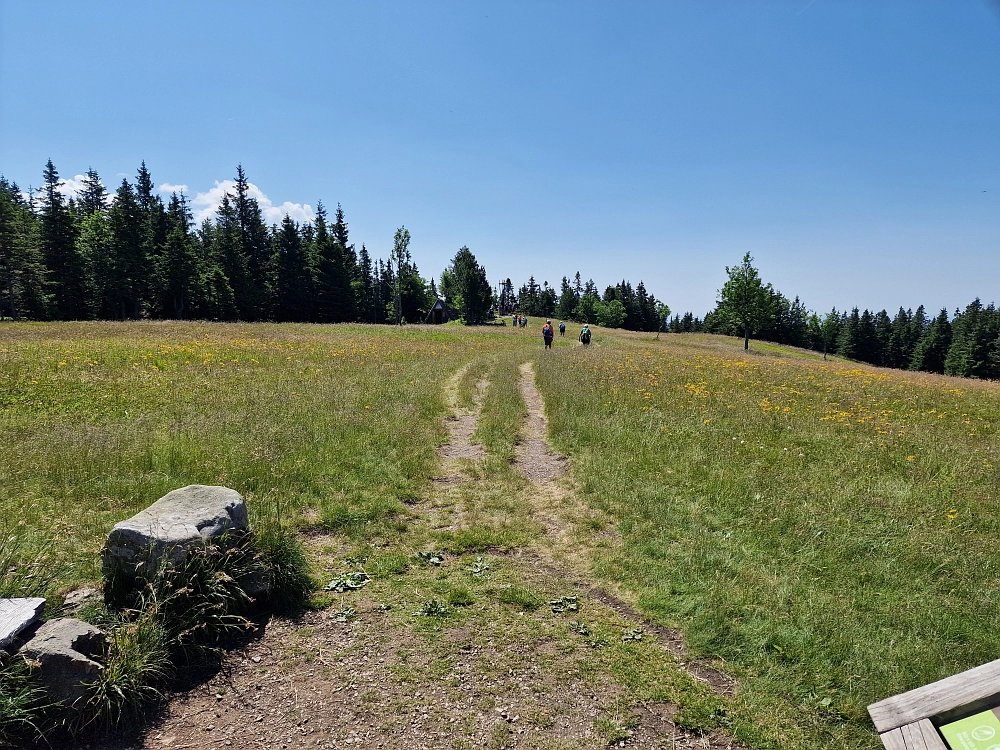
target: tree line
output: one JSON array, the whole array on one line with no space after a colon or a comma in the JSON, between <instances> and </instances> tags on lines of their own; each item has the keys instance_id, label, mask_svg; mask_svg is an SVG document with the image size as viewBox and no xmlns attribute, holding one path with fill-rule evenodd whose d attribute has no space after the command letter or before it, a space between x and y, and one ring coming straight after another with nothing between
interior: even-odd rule
<instances>
[{"instance_id":1,"label":"tree line","mask_svg":"<svg viewBox=\"0 0 1000 750\"><path fill-rule=\"evenodd\" d=\"M243 167L238 165L234 189L224 196L214 216L195 226L186 196L175 192L166 201L158 194L144 161L134 180L124 179L111 195L94 169L88 170L78 195L66 198L58 172L50 159L44 168L42 188L25 195L17 185L0 176L0 318L40 320L135 319L148 318L339 323L344 322L388 323L423 322L439 298L467 324L480 324L517 310L527 315L549 316L635 330L659 330L669 310L652 296L641 282L634 290L628 281L607 288L601 296L592 280L583 285L578 271L572 284L565 276L559 290L531 279L515 294L510 278L493 290L482 267L467 246L460 249L440 277L440 285L421 275L410 253L410 231L398 228L388 259L373 259L363 243L359 251L350 240L348 224L339 203L332 217L320 201L312 221L299 224L286 215L280 223L268 226Z\"/></svg>"},{"instance_id":2,"label":"tree line","mask_svg":"<svg viewBox=\"0 0 1000 750\"><path fill-rule=\"evenodd\" d=\"M515 293L510 279L503 281L498 296L499 314L518 312L530 316L551 317L583 323L597 324L605 327L639 331L657 331L663 329L670 312L669 307L650 294L641 280L633 290L631 283L625 280L613 286L608 286L602 295L592 279L584 283L578 270L572 282L564 275L558 290L545 281L540 287L533 276Z\"/></svg>"},{"instance_id":3,"label":"tree line","mask_svg":"<svg viewBox=\"0 0 1000 750\"><path fill-rule=\"evenodd\" d=\"M992 303L985 305L977 298L962 310L956 309L951 316L946 308L930 316L922 304L915 310L900 308L892 317L885 309L876 312L854 308L849 312L833 309L824 315L808 310L797 297L790 300L761 279L748 252L739 266L726 269L728 279L720 291L716 307L701 320L690 313L672 318L669 324L670 332L707 332L744 337L745 345L753 338L820 351L879 366L975 378L1000 379L1000 312Z\"/></svg>"},{"instance_id":4,"label":"tree line","mask_svg":"<svg viewBox=\"0 0 1000 750\"><path fill-rule=\"evenodd\" d=\"M238 166L234 190L224 197L215 215L195 228L186 196L175 192L165 201L156 193L150 172L143 162L134 181L123 179L116 191L109 195L95 170L88 170L81 193L68 199L62 194L59 174L50 160L44 170L42 188L26 197L16 184L0 176L0 318L43 320L129 319L150 318L315 322L421 322L438 297L434 281L422 277L409 251L410 234L403 226L397 231L389 258L373 259L363 244L359 251L351 241L344 213L339 204L332 217L320 202L313 221L299 224L286 215L280 224L268 225L243 168Z\"/></svg>"}]
</instances>

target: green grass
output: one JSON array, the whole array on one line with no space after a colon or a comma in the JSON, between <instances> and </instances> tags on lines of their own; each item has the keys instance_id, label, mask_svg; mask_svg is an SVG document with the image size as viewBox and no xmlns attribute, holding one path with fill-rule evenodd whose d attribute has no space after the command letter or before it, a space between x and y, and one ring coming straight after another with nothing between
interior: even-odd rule
<instances>
[{"instance_id":1,"label":"green grass","mask_svg":"<svg viewBox=\"0 0 1000 750\"><path fill-rule=\"evenodd\" d=\"M526 346L530 339L516 335L505 339L502 329L435 329L159 323L79 324L4 324L0 332L0 526L20 534L24 548L45 547L51 564L71 564L75 570L59 577L64 586L98 578L97 554L110 527L174 488L191 483L222 484L238 489L247 499L252 518L318 524L335 531L361 537L403 512L403 500L424 492L435 461L434 448L443 437L443 382L461 367L502 341Z\"/></svg>"},{"instance_id":2,"label":"green grass","mask_svg":"<svg viewBox=\"0 0 1000 750\"><path fill-rule=\"evenodd\" d=\"M1000 393L994 384L880 370L848 364L743 355L705 337L664 336L659 343L633 335L598 349L539 360L539 383L550 407L555 444L575 458L575 472L586 500L618 519L624 547L603 557L596 571L631 592L643 609L665 623L680 626L696 654L719 658L741 683L740 693L727 710L732 732L757 747L877 748L865 708L868 703L995 658L1000 646L1000 608L995 589L998 567L991 543L1000 529L1000 509L996 490Z\"/></svg>"},{"instance_id":3,"label":"green grass","mask_svg":"<svg viewBox=\"0 0 1000 750\"><path fill-rule=\"evenodd\" d=\"M741 684L732 700L711 695L648 656L653 644L623 644L613 622L588 620L592 635L562 634L559 648L578 649L580 672L623 685L627 699L680 702L679 723L697 730L719 728L758 748L878 748L865 708L868 703L995 658L1000 648L1000 603L993 541L1000 530L998 443L1000 388L996 384L869 368L756 341L745 355L738 340L702 335L647 335L598 331L589 350L558 339L553 352L542 352L537 330L139 323L135 324L5 324L0 329L0 512L4 566L20 572L3 585L56 597L78 582L98 580L98 552L110 526L184 483L226 484L245 494L256 527L321 529L333 535L375 579L368 589L398 604L394 616L425 638L429 651L444 649L442 634L469 621L510 643L552 634L547 599L568 593L491 555L544 542L527 500L532 490L510 467L525 411L517 388L519 363L534 359L556 447L573 458L572 480L591 512L573 537L593 556L593 576L620 588L646 615L681 630L694 654L714 660ZM488 454L449 495L466 520L462 530L430 530L410 505L432 496L448 379L468 364L455 396L468 409L478 381L488 381L476 438ZM624 703L598 719L607 737L630 728ZM280 569L303 570L279 538L272 548ZM417 563L412 554L430 548L448 553L442 568ZM480 577L466 570L483 553L492 567ZM444 607L429 617L420 608L432 599Z\"/></svg>"}]
</instances>

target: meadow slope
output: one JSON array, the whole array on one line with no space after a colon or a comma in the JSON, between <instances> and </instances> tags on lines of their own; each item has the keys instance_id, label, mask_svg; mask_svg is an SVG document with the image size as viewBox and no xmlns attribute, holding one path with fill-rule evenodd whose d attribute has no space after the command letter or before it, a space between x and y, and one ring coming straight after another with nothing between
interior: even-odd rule
<instances>
[{"instance_id":1,"label":"meadow slope","mask_svg":"<svg viewBox=\"0 0 1000 750\"><path fill-rule=\"evenodd\" d=\"M435 627L400 616L431 651L453 629L519 633L541 598L560 591L523 567L499 572L511 555L537 548L621 597L655 622L683 632L688 655L727 672L739 685L734 696L710 695L675 663L642 667L628 649L573 651L575 670L597 683L609 678L625 691L593 721L601 737L627 736L629 707L661 700L680 706L677 725L700 731L713 729L759 748L874 748L879 745L865 714L866 703L997 657L1000 643L993 540L997 527L996 458L1000 392L995 384L873 368L767 345L745 354L733 340L703 335L654 335L599 331L589 350L563 340L546 353L532 330L158 323L104 324L7 324L0 331L0 527L43 558L53 606L70 587L99 579L98 552L109 527L174 488L190 483L227 484L245 494L254 518L278 519L311 535L318 574L359 560L375 572L375 590L412 612L412 588L418 583L444 600L464 584L407 562L416 549L436 548L472 560L485 553L506 583L469 589L490 618L476 621L459 603ZM519 365L532 361L553 447L569 458L569 473L546 502L566 502L563 534L551 536L553 511L509 463L524 451ZM438 447L449 435L443 418L454 408L477 410L482 456L461 460L467 484L442 484ZM318 597L315 606L342 606L339 599Z\"/></svg>"}]
</instances>

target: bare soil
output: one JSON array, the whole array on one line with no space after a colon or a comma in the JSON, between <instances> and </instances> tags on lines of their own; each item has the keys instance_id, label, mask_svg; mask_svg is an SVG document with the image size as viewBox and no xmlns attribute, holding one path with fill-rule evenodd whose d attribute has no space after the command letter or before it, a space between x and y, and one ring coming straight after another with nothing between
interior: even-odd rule
<instances>
[{"instance_id":1,"label":"bare soil","mask_svg":"<svg viewBox=\"0 0 1000 750\"><path fill-rule=\"evenodd\" d=\"M532 363L524 363L521 368L520 390L528 411L527 417L515 461L515 467L528 480L537 483L547 483L565 474L568 468L568 460L551 450L546 439L547 423L544 410L544 402L534 382L534 371Z\"/></svg>"}]
</instances>

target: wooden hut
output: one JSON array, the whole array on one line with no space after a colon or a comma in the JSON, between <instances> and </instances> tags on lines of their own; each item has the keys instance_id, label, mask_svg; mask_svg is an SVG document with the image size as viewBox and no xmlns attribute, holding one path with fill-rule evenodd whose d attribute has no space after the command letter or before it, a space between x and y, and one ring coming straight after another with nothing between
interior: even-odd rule
<instances>
[{"instance_id":1,"label":"wooden hut","mask_svg":"<svg viewBox=\"0 0 1000 750\"><path fill-rule=\"evenodd\" d=\"M439 298L434 304L428 314L425 323L432 324L442 324L448 322L451 317L450 311L447 305Z\"/></svg>"}]
</instances>

